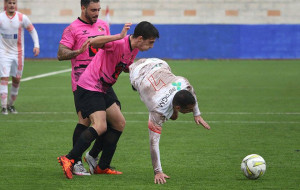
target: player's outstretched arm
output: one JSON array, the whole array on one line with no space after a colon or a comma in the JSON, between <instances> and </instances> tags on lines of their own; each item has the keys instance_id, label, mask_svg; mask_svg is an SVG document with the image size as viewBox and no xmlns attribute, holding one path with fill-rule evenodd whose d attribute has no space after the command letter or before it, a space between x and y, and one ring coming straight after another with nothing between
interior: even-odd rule
<instances>
[{"instance_id":1,"label":"player's outstretched arm","mask_svg":"<svg viewBox=\"0 0 300 190\"><path fill-rule=\"evenodd\" d=\"M124 38L127 34L128 30L129 30L131 25L133 24L131 23L126 23L123 28L120 34L110 35L102 36L98 36L92 39L91 38L90 45L96 48L101 48L107 43L113 41L119 40Z\"/></svg>"},{"instance_id":2,"label":"player's outstretched arm","mask_svg":"<svg viewBox=\"0 0 300 190\"><path fill-rule=\"evenodd\" d=\"M86 51L89 45L89 40L86 40L82 45L80 49L74 50L69 49L67 46L60 44L59 45L57 56L58 60L60 61L65 60L69 60L74 58L80 54Z\"/></svg>"},{"instance_id":3,"label":"player's outstretched arm","mask_svg":"<svg viewBox=\"0 0 300 190\"><path fill-rule=\"evenodd\" d=\"M195 119L196 124L200 125L200 124L206 129L210 130L210 127L203 118L199 115L200 116L194 116L194 121Z\"/></svg>"},{"instance_id":4,"label":"player's outstretched arm","mask_svg":"<svg viewBox=\"0 0 300 190\"><path fill-rule=\"evenodd\" d=\"M150 149L151 156L152 162L153 167L155 176L154 177L154 183L157 184L162 184L166 183L166 179L170 178L170 177L163 173L160 160L160 155L159 146L160 134L162 129L161 126L154 125L150 120L148 125L149 131Z\"/></svg>"},{"instance_id":5,"label":"player's outstretched arm","mask_svg":"<svg viewBox=\"0 0 300 190\"><path fill-rule=\"evenodd\" d=\"M26 28L29 32L34 43L34 47L33 50L34 56L38 56L40 52L40 48L38 35L36 29L32 26L34 25L30 24L30 27Z\"/></svg>"}]
</instances>

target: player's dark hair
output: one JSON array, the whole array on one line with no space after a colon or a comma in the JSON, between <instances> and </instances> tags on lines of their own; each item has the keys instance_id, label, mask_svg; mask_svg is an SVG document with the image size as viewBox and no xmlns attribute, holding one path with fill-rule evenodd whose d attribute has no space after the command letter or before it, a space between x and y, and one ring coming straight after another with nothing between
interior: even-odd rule
<instances>
[{"instance_id":1,"label":"player's dark hair","mask_svg":"<svg viewBox=\"0 0 300 190\"><path fill-rule=\"evenodd\" d=\"M182 90L178 91L175 95L173 99L173 106L180 106L181 108L185 108L189 105L194 105L196 102L195 98L189 91L185 90Z\"/></svg>"},{"instance_id":2,"label":"player's dark hair","mask_svg":"<svg viewBox=\"0 0 300 190\"><path fill-rule=\"evenodd\" d=\"M101 1L99 0L81 0L81 6L88 7L88 5L92 2L97 3Z\"/></svg>"},{"instance_id":3,"label":"player's dark hair","mask_svg":"<svg viewBox=\"0 0 300 190\"><path fill-rule=\"evenodd\" d=\"M134 32L133 37L136 38L140 36L141 36L145 39L159 38L159 33L157 29L156 29L154 25L153 26L150 22L144 21L143 21L139 23L135 28Z\"/></svg>"}]
</instances>

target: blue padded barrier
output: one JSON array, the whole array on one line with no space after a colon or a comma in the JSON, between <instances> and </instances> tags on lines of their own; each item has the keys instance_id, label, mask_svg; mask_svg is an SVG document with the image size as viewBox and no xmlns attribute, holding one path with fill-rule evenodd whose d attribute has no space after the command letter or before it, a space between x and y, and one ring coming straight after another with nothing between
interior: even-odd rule
<instances>
[{"instance_id":1,"label":"blue padded barrier","mask_svg":"<svg viewBox=\"0 0 300 190\"><path fill-rule=\"evenodd\" d=\"M173 59L300 59L300 25L289 25L285 24L281 25L227 25L215 24L191 25L157 24L156 26L160 33L160 37L155 44L153 49L146 52L140 52L137 57L139 58L146 57L153 57ZM63 30L69 24L33 24L38 32L40 41L41 51L39 58L56 58L58 46ZM33 44L30 35L26 31L25 38L25 58L33 58L32 48ZM123 24L113 24L111 27L111 34L119 33L122 30ZM135 25L127 32L133 33Z\"/></svg>"}]
</instances>

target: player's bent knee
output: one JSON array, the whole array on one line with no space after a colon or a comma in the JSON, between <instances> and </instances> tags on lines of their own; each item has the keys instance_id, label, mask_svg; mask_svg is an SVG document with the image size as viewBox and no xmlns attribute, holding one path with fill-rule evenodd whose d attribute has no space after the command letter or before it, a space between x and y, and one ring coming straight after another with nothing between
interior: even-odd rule
<instances>
[{"instance_id":1,"label":"player's bent knee","mask_svg":"<svg viewBox=\"0 0 300 190\"><path fill-rule=\"evenodd\" d=\"M78 119L78 123L84 125L88 127L89 125L90 127L91 122L88 118L84 119L79 117Z\"/></svg>"},{"instance_id":2,"label":"player's bent knee","mask_svg":"<svg viewBox=\"0 0 300 190\"><path fill-rule=\"evenodd\" d=\"M93 121L91 125L92 125L93 128L97 131L98 135L100 135L106 132L107 130L107 125L105 120L96 120L98 121Z\"/></svg>"},{"instance_id":3,"label":"player's bent knee","mask_svg":"<svg viewBox=\"0 0 300 190\"><path fill-rule=\"evenodd\" d=\"M126 123L125 119L124 118L123 120L121 120L115 123L115 125L113 125L114 129L115 129L122 132L124 130Z\"/></svg>"},{"instance_id":4,"label":"player's bent knee","mask_svg":"<svg viewBox=\"0 0 300 190\"><path fill-rule=\"evenodd\" d=\"M105 125L106 126L101 125L103 126L97 125L96 124L91 126L97 131L98 135L100 135L106 132L107 130L107 126Z\"/></svg>"}]
</instances>

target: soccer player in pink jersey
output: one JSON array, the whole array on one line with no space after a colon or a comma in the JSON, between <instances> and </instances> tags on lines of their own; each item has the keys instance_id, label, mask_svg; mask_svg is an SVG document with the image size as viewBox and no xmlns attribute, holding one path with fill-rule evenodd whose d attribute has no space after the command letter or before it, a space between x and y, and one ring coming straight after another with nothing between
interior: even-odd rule
<instances>
[{"instance_id":1,"label":"soccer player in pink jersey","mask_svg":"<svg viewBox=\"0 0 300 190\"><path fill-rule=\"evenodd\" d=\"M148 109L149 113L148 129L149 129L150 150L153 168L155 176L154 177L154 183L160 184L164 184L169 176L164 173L162 169L160 158L159 144L161 133L163 123L170 119L175 121L178 117L178 113L188 113L193 112L194 120L196 124L201 125L206 129L210 129L210 127L201 116L195 92L192 86L186 78L179 76L175 76L166 62L160 59L154 58L150 58L148 59L141 59L133 64L129 67L130 75L130 80L133 88L139 92L141 100L144 102Z\"/></svg>"},{"instance_id":2,"label":"soccer player in pink jersey","mask_svg":"<svg viewBox=\"0 0 300 190\"><path fill-rule=\"evenodd\" d=\"M111 160L116 148L117 143L125 126L125 119L116 103L114 99L107 95L107 91L117 80L122 71L129 72L128 68L133 62L138 52L148 50L153 47L155 40L160 37L158 30L149 22L143 21L136 26L133 35L126 35L131 25L130 23L125 24L122 33L110 36L99 36L90 40L90 45L101 48L79 79L76 92L75 93L75 104L77 107L83 118L90 118L91 122L91 126L82 133L75 145L68 155L57 157L62 166L65 176L70 179L72 178L72 168L75 158L81 155L97 137L107 131L106 121L112 125L112 132L106 142L104 140L102 155L99 162L94 171L94 174L113 174L118 175L123 173L110 168ZM103 157L103 153L107 153L107 156Z\"/></svg>"},{"instance_id":3,"label":"soccer player in pink jersey","mask_svg":"<svg viewBox=\"0 0 300 190\"><path fill-rule=\"evenodd\" d=\"M24 64L24 28L29 32L33 40L34 44L33 52L34 56L38 56L40 51L39 46L39 42L38 35L34 27L31 22L27 16L17 11L17 0L5 0L5 11L0 14L0 75L1 79L0 88L1 104L2 108L1 113L5 115L9 112L14 114L18 113L15 108L14 103L17 97L19 89L20 81L22 76ZM8 83L10 75L12 78L12 86L10 90L10 97L8 101Z\"/></svg>"},{"instance_id":4,"label":"soccer player in pink jersey","mask_svg":"<svg viewBox=\"0 0 300 190\"><path fill-rule=\"evenodd\" d=\"M99 13L101 8L99 0L81 0L81 16L71 23L64 31L60 42L57 56L59 60L71 60L72 69L71 74L72 91L75 93L77 86L77 82L79 78L94 57L98 50L98 49L88 45L89 39L99 36L111 35L108 24L105 21L98 19ZM103 144L103 139L105 135L109 135L111 127L108 123L108 131L104 134L98 137L93 147L86 155L85 160L92 166L96 166L99 158L97 157L102 148ZM82 119L81 112L80 114L76 108L76 112L78 116L78 122L74 130L73 137L73 146L75 145L79 137L83 131L89 127L91 122L89 118ZM75 163L73 170L73 174L78 175L91 175L86 170L83 165L81 155L74 159ZM111 87L107 94L115 99L118 105L121 106L121 105L113 89ZM93 173L93 167L91 167L90 172Z\"/></svg>"}]
</instances>

